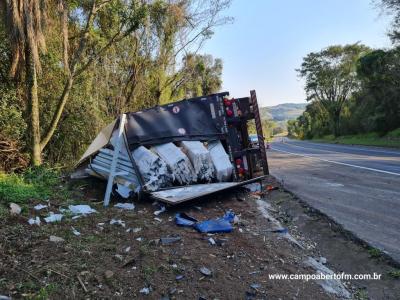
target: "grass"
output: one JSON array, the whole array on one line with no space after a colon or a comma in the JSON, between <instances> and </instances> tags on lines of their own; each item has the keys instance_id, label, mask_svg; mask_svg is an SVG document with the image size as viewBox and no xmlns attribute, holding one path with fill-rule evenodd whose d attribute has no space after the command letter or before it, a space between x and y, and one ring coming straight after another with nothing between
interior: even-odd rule
<instances>
[{"instance_id":1,"label":"grass","mask_svg":"<svg viewBox=\"0 0 400 300\"><path fill-rule=\"evenodd\" d=\"M382 137L376 133L372 133L353 135L340 136L335 138L333 135L329 135L313 139L313 141L320 142L337 143L341 144L356 145L377 146L381 147L385 147L400 148L400 128L390 132Z\"/></svg>"},{"instance_id":2,"label":"grass","mask_svg":"<svg viewBox=\"0 0 400 300\"><path fill-rule=\"evenodd\" d=\"M395 269L397 270L393 270L388 273L389 276L396 279L400 279L400 269Z\"/></svg>"},{"instance_id":3,"label":"grass","mask_svg":"<svg viewBox=\"0 0 400 300\"><path fill-rule=\"evenodd\" d=\"M54 188L60 183L60 179L59 173L44 167L29 168L23 174L19 174L11 173L13 174L0 173L0 215L4 214L4 212L8 210L8 206L11 202L20 204L22 206L33 200L48 200L54 191Z\"/></svg>"},{"instance_id":4,"label":"grass","mask_svg":"<svg viewBox=\"0 0 400 300\"><path fill-rule=\"evenodd\" d=\"M382 254L381 250L380 250L376 248L370 248L368 251L369 254L371 258L378 258L382 256Z\"/></svg>"}]
</instances>

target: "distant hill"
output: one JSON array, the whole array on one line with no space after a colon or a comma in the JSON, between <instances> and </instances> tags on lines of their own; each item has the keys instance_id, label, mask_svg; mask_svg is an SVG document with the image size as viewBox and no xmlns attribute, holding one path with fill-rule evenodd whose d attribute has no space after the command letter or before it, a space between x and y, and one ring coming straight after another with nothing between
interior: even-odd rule
<instances>
[{"instance_id":1,"label":"distant hill","mask_svg":"<svg viewBox=\"0 0 400 300\"><path fill-rule=\"evenodd\" d=\"M272 120L278 123L285 123L289 120L295 119L303 113L307 104L308 103L285 103L274 106L262 107L260 109L261 119L267 119Z\"/></svg>"}]
</instances>

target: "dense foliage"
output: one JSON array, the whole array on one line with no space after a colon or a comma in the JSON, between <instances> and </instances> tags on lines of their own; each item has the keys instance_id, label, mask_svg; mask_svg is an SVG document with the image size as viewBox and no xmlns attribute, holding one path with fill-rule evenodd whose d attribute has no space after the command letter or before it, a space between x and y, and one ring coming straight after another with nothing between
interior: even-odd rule
<instances>
[{"instance_id":1,"label":"dense foliage","mask_svg":"<svg viewBox=\"0 0 400 300\"><path fill-rule=\"evenodd\" d=\"M288 130L290 135L306 139L317 138L329 135L337 136L342 135L366 134L380 136L388 135L388 138L398 138L396 129L400 127L400 47L396 45L400 40L400 0L381 0L382 7L389 10L395 17L389 34L394 44L393 49L379 49L373 50L359 44L340 46L331 46L316 53L310 53L304 59L298 74L305 79L305 89L310 103L303 114L295 120L288 122Z\"/></svg>"},{"instance_id":2,"label":"dense foliage","mask_svg":"<svg viewBox=\"0 0 400 300\"><path fill-rule=\"evenodd\" d=\"M16 165L29 160L38 165L44 160L51 163L71 164L75 162L100 129L122 112L134 110L169 102L182 98L217 92L221 87L222 60L198 53L201 47L213 34L213 28L226 24L231 19L220 15L230 4L230 0L150 0L146 1L132 0L113 0L109 1L93 0L76 1L72 0L47 1L43 0L9 0L1 3L0 11L3 22L0 27L0 159L11 151L25 154L0 167L8 170L15 169Z\"/></svg>"}]
</instances>

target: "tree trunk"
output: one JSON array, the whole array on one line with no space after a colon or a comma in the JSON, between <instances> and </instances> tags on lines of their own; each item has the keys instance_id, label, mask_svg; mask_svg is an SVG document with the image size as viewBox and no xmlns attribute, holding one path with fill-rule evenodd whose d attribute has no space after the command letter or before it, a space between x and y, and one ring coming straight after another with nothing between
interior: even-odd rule
<instances>
[{"instance_id":1,"label":"tree trunk","mask_svg":"<svg viewBox=\"0 0 400 300\"><path fill-rule=\"evenodd\" d=\"M340 111L336 111L333 116L334 136L337 137L340 135Z\"/></svg>"},{"instance_id":2,"label":"tree trunk","mask_svg":"<svg viewBox=\"0 0 400 300\"><path fill-rule=\"evenodd\" d=\"M42 164L41 152L40 141L41 143L40 132L39 102L38 98L37 79L37 73L35 64L32 60L32 58L29 50L26 50L26 84L28 99L28 107L30 116L29 121L30 123L28 128L31 139L30 151L31 153L31 165L38 166Z\"/></svg>"}]
</instances>

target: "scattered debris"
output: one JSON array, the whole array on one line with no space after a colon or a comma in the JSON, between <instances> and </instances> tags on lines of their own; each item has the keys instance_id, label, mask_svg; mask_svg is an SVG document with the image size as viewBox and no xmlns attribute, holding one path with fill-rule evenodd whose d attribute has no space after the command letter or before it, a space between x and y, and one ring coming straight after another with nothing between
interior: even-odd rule
<instances>
[{"instance_id":1,"label":"scattered debris","mask_svg":"<svg viewBox=\"0 0 400 300\"><path fill-rule=\"evenodd\" d=\"M153 219L159 222L162 222L162 219L161 219L157 217L156 217Z\"/></svg>"},{"instance_id":2,"label":"scattered debris","mask_svg":"<svg viewBox=\"0 0 400 300\"><path fill-rule=\"evenodd\" d=\"M11 297L6 296L4 295L0 295L0 300L11 300Z\"/></svg>"},{"instance_id":3,"label":"scattered debris","mask_svg":"<svg viewBox=\"0 0 400 300\"><path fill-rule=\"evenodd\" d=\"M324 290L328 292L336 295L341 298L345 298L347 299L351 298L351 295L341 281L333 278L316 280L316 281ZM310 266L315 270L317 275L328 275L333 276L334 272L313 258L308 256L308 259L304 262L306 266Z\"/></svg>"},{"instance_id":4,"label":"scattered debris","mask_svg":"<svg viewBox=\"0 0 400 300\"><path fill-rule=\"evenodd\" d=\"M30 225L34 225L34 224L39 226L41 223L40 219L37 215L36 218L30 218L28 221L28 222Z\"/></svg>"},{"instance_id":5,"label":"scattered debris","mask_svg":"<svg viewBox=\"0 0 400 300\"><path fill-rule=\"evenodd\" d=\"M124 257L123 256L119 254L115 254L114 256L116 260L121 261L121 263L124 259Z\"/></svg>"},{"instance_id":6,"label":"scattered debris","mask_svg":"<svg viewBox=\"0 0 400 300\"><path fill-rule=\"evenodd\" d=\"M208 220L200 222L194 218L187 215L183 213L178 213L175 217L175 221L177 225L182 226L192 227L199 231L203 233L226 233L230 232L234 229L230 223L234 221L235 215L232 211L227 211L223 217L213 220Z\"/></svg>"},{"instance_id":7,"label":"scattered debris","mask_svg":"<svg viewBox=\"0 0 400 300\"><path fill-rule=\"evenodd\" d=\"M126 231L127 233L131 232L136 233L141 231L143 229L138 227L137 227L135 228L128 228Z\"/></svg>"},{"instance_id":8,"label":"scattered debris","mask_svg":"<svg viewBox=\"0 0 400 300\"><path fill-rule=\"evenodd\" d=\"M63 238L52 235L49 237L49 241L51 242L58 243L66 241L63 239Z\"/></svg>"},{"instance_id":9,"label":"scattered debris","mask_svg":"<svg viewBox=\"0 0 400 300\"><path fill-rule=\"evenodd\" d=\"M260 286L262 285L255 283L254 283L250 285L250 287L256 290L262 287Z\"/></svg>"},{"instance_id":10,"label":"scattered debris","mask_svg":"<svg viewBox=\"0 0 400 300\"><path fill-rule=\"evenodd\" d=\"M49 216L45 218L44 219L46 223L50 223L57 222L61 221L63 217L63 214L55 214L52 212L50 212Z\"/></svg>"},{"instance_id":11,"label":"scattered debris","mask_svg":"<svg viewBox=\"0 0 400 300\"><path fill-rule=\"evenodd\" d=\"M326 264L327 263L327 259L326 258L321 256L318 261L322 264Z\"/></svg>"},{"instance_id":12,"label":"scattered debris","mask_svg":"<svg viewBox=\"0 0 400 300\"><path fill-rule=\"evenodd\" d=\"M87 293L88 291L85 285L84 284L83 280L81 279L79 275L77 275L77 278L84 291Z\"/></svg>"},{"instance_id":13,"label":"scattered debris","mask_svg":"<svg viewBox=\"0 0 400 300\"><path fill-rule=\"evenodd\" d=\"M147 287L145 287L143 288L139 291L142 295L143 294L148 295L150 293L151 289Z\"/></svg>"},{"instance_id":14,"label":"scattered debris","mask_svg":"<svg viewBox=\"0 0 400 300\"><path fill-rule=\"evenodd\" d=\"M22 209L18 204L14 203L10 203L10 213L13 215L17 215L21 213Z\"/></svg>"},{"instance_id":15,"label":"scattered debris","mask_svg":"<svg viewBox=\"0 0 400 300\"><path fill-rule=\"evenodd\" d=\"M166 211L166 207L163 205L161 205L160 209L154 212L154 215L158 216L160 214Z\"/></svg>"},{"instance_id":16,"label":"scattered debris","mask_svg":"<svg viewBox=\"0 0 400 300\"><path fill-rule=\"evenodd\" d=\"M201 267L200 270L201 273L206 276L211 276L212 274L211 270L209 270L209 269L205 267Z\"/></svg>"},{"instance_id":17,"label":"scattered debris","mask_svg":"<svg viewBox=\"0 0 400 300\"><path fill-rule=\"evenodd\" d=\"M184 213L177 213L175 216L175 223L179 226L189 226L187 227L193 226L196 222L197 224L198 220Z\"/></svg>"},{"instance_id":18,"label":"scattered debris","mask_svg":"<svg viewBox=\"0 0 400 300\"><path fill-rule=\"evenodd\" d=\"M69 205L69 211L74 215L86 215L97 212L94 208L93 210L89 205Z\"/></svg>"},{"instance_id":19,"label":"scattered debris","mask_svg":"<svg viewBox=\"0 0 400 300\"><path fill-rule=\"evenodd\" d=\"M125 248L125 252L129 252L131 249L131 247L129 246Z\"/></svg>"},{"instance_id":20,"label":"scattered debris","mask_svg":"<svg viewBox=\"0 0 400 300\"><path fill-rule=\"evenodd\" d=\"M177 281L182 280L184 277L184 275L177 275L176 278Z\"/></svg>"},{"instance_id":21,"label":"scattered debris","mask_svg":"<svg viewBox=\"0 0 400 300\"><path fill-rule=\"evenodd\" d=\"M251 192L260 192L262 191L261 184L259 182L256 182L242 186L246 189Z\"/></svg>"},{"instance_id":22,"label":"scattered debris","mask_svg":"<svg viewBox=\"0 0 400 300\"><path fill-rule=\"evenodd\" d=\"M131 188L121 184L117 184L117 187L116 192L122 197L126 199L127 198L129 198L131 193L132 193L132 189Z\"/></svg>"},{"instance_id":23,"label":"scattered debris","mask_svg":"<svg viewBox=\"0 0 400 300\"><path fill-rule=\"evenodd\" d=\"M116 225L124 227L126 226L125 221L123 221L120 219L113 219L111 220L110 221L110 225Z\"/></svg>"},{"instance_id":24,"label":"scattered debris","mask_svg":"<svg viewBox=\"0 0 400 300\"><path fill-rule=\"evenodd\" d=\"M209 239L208 237L208 242L212 245L216 245L216 244L215 240L211 237Z\"/></svg>"},{"instance_id":25,"label":"scattered debris","mask_svg":"<svg viewBox=\"0 0 400 300\"><path fill-rule=\"evenodd\" d=\"M164 237L160 238L161 243L164 245L166 245L178 242L179 241L181 241L181 237L179 236L175 236L177 237Z\"/></svg>"},{"instance_id":26,"label":"scattered debris","mask_svg":"<svg viewBox=\"0 0 400 300\"><path fill-rule=\"evenodd\" d=\"M71 226L72 231L75 236L79 236L82 234L80 232L73 227Z\"/></svg>"},{"instance_id":27,"label":"scattered debris","mask_svg":"<svg viewBox=\"0 0 400 300\"><path fill-rule=\"evenodd\" d=\"M38 211L48 207L48 205L39 204L35 206L34 205L34 209Z\"/></svg>"},{"instance_id":28,"label":"scattered debris","mask_svg":"<svg viewBox=\"0 0 400 300\"><path fill-rule=\"evenodd\" d=\"M268 192L269 191L277 190L280 188L277 186L268 185L266 188Z\"/></svg>"},{"instance_id":29,"label":"scattered debris","mask_svg":"<svg viewBox=\"0 0 400 300\"><path fill-rule=\"evenodd\" d=\"M118 203L114 205L114 207L127 210L134 210L135 206L133 203Z\"/></svg>"},{"instance_id":30,"label":"scattered debris","mask_svg":"<svg viewBox=\"0 0 400 300\"><path fill-rule=\"evenodd\" d=\"M139 237L135 239L140 242L144 240L143 239L142 237Z\"/></svg>"},{"instance_id":31,"label":"scattered debris","mask_svg":"<svg viewBox=\"0 0 400 300\"><path fill-rule=\"evenodd\" d=\"M200 222L197 222L194 226L194 228L200 232L205 233L228 233L232 231L233 229L231 222L233 222L235 215L232 211L229 211L225 213L225 215L221 218L213 220L208 220Z\"/></svg>"}]
</instances>

